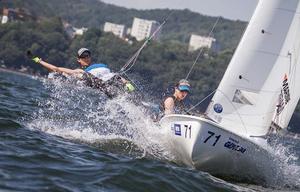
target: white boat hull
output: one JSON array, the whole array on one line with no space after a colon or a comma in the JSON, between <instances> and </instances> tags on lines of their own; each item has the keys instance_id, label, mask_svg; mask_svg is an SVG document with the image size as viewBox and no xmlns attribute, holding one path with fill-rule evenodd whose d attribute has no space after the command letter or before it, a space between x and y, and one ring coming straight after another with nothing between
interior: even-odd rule
<instances>
[{"instance_id":1,"label":"white boat hull","mask_svg":"<svg viewBox=\"0 0 300 192\"><path fill-rule=\"evenodd\" d=\"M272 166L273 159L269 152L249 139L237 135L219 127L217 124L209 120L199 117L183 115L168 115L161 119L160 124L163 129L166 129L169 147L176 158L176 160L189 166L192 166L203 171L206 171L214 175L229 177L243 176L243 178L260 180L273 175L275 170L273 164Z\"/></svg>"}]
</instances>

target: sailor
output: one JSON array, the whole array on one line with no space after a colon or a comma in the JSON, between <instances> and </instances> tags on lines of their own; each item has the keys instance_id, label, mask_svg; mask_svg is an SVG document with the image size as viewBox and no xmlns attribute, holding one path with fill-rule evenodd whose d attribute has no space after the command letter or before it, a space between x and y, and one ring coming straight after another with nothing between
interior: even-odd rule
<instances>
[{"instance_id":1,"label":"sailor","mask_svg":"<svg viewBox=\"0 0 300 192\"><path fill-rule=\"evenodd\" d=\"M160 108L164 115L177 113L177 114L186 112L185 111L185 107L183 102L184 100L190 92L190 86L189 82L185 79L181 79L175 86L175 88L173 94L165 97L161 103Z\"/></svg>"},{"instance_id":2,"label":"sailor","mask_svg":"<svg viewBox=\"0 0 300 192\"><path fill-rule=\"evenodd\" d=\"M77 61L81 68L75 69L71 69L62 67L58 67L47 62L38 57L33 57L32 60L37 63L40 64L51 72L55 72L60 73L64 75L69 75L77 77L84 80L89 87L98 88L106 92L108 92L107 87L114 83L119 86L122 85L127 91L131 92L135 90L134 86L130 82L116 74L117 73L112 73L106 64L92 64L91 59L91 53L89 49L85 48L80 48L77 52Z\"/></svg>"}]
</instances>

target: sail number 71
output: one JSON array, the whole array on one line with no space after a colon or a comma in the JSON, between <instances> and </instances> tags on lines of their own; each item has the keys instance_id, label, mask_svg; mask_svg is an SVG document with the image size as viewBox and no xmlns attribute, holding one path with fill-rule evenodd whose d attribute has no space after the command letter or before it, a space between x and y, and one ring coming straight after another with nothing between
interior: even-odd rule
<instances>
[{"instance_id":1,"label":"sail number 71","mask_svg":"<svg viewBox=\"0 0 300 192\"><path fill-rule=\"evenodd\" d=\"M215 136L215 133L210 131L208 131L209 136L204 140L204 143L208 143L206 142L208 141L212 138L215 138L215 140L213 144L211 145L214 146L215 146L219 140L221 136L222 135L219 135Z\"/></svg>"}]
</instances>

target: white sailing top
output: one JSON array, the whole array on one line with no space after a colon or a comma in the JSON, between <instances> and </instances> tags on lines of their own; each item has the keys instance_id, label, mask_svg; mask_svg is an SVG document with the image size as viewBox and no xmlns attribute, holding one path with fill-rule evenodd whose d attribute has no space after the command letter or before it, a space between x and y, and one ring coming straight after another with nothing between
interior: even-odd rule
<instances>
[{"instance_id":1,"label":"white sailing top","mask_svg":"<svg viewBox=\"0 0 300 192\"><path fill-rule=\"evenodd\" d=\"M93 64L86 68L85 71L86 72L90 73L96 77L103 80L104 81L106 81L112 78L115 74L116 73L112 73L108 67L107 66L107 65L100 63L102 64Z\"/></svg>"}]
</instances>

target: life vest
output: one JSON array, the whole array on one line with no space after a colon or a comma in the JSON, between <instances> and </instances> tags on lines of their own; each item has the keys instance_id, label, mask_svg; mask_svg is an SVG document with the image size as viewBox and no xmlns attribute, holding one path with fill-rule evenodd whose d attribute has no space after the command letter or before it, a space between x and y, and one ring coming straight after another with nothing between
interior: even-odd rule
<instances>
[{"instance_id":1,"label":"life vest","mask_svg":"<svg viewBox=\"0 0 300 192\"><path fill-rule=\"evenodd\" d=\"M99 64L93 64L88 67L85 69L83 70L88 73L89 73L98 78L104 81L106 81L110 79L114 76L115 76L115 74L111 72L109 68L108 68L106 64L101 63Z\"/></svg>"},{"instance_id":2,"label":"life vest","mask_svg":"<svg viewBox=\"0 0 300 192\"><path fill-rule=\"evenodd\" d=\"M168 95L170 96L166 96L162 101L160 104L160 109L163 114L164 114L165 109L164 104L164 103L166 100L166 99L171 97L174 101L174 113L177 114L181 114L185 112L185 107L183 102L182 101L178 101L174 95Z\"/></svg>"},{"instance_id":3,"label":"life vest","mask_svg":"<svg viewBox=\"0 0 300 192\"><path fill-rule=\"evenodd\" d=\"M124 83L123 83L121 78L118 74L114 73L109 73L113 75L113 76L109 78L109 79L105 81L102 79L97 77L88 71L93 71L91 70L87 71L87 72L83 74L82 79L85 85L89 86L90 87L98 89L105 93L107 96L111 98L117 95L118 93L126 91L126 87L124 87Z\"/></svg>"}]
</instances>

